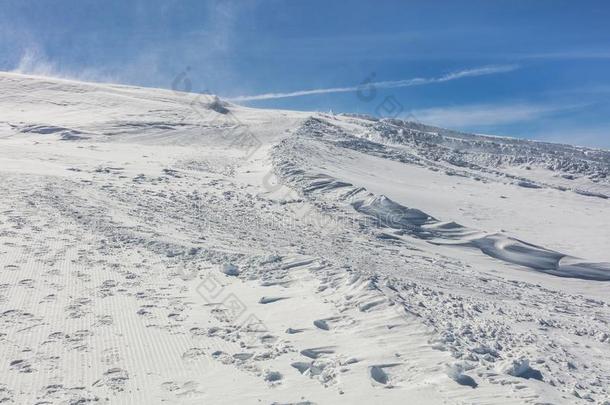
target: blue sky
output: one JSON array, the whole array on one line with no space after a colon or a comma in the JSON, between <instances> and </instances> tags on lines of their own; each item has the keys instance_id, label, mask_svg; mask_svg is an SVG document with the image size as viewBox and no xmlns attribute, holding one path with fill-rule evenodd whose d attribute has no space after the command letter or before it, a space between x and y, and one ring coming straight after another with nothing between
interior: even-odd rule
<instances>
[{"instance_id":1,"label":"blue sky","mask_svg":"<svg viewBox=\"0 0 610 405\"><path fill-rule=\"evenodd\" d=\"M386 114L475 132L526 137L610 148L610 2L601 1L382 1L286 1L272 0L244 1L147 0L124 1L0 0L0 70L14 70L30 73L157 87L184 87L186 82L174 79L187 77L193 91L209 91L254 107ZM376 83L374 94L365 94L371 82Z\"/></svg>"}]
</instances>

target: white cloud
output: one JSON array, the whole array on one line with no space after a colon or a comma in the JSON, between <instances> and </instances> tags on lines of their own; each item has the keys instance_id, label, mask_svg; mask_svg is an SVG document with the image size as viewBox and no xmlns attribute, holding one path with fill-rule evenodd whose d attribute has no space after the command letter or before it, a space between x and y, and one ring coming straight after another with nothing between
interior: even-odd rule
<instances>
[{"instance_id":1,"label":"white cloud","mask_svg":"<svg viewBox=\"0 0 610 405\"><path fill-rule=\"evenodd\" d=\"M573 126L570 128L550 129L533 134L534 138L544 141L552 142L565 143L573 145L601 148L610 150L610 125L602 126L596 127L582 127Z\"/></svg>"},{"instance_id":2,"label":"white cloud","mask_svg":"<svg viewBox=\"0 0 610 405\"><path fill-rule=\"evenodd\" d=\"M408 119L417 121L428 124L451 128L463 128L481 126L488 126L508 124L531 121L559 112L581 107L583 105L553 105L522 103L515 104L478 104L459 106L438 107L425 109L413 110L405 115Z\"/></svg>"},{"instance_id":3,"label":"white cloud","mask_svg":"<svg viewBox=\"0 0 610 405\"><path fill-rule=\"evenodd\" d=\"M527 59L555 59L560 60L583 59L610 59L610 51L603 49L601 50L570 50L554 52L523 54L512 55L512 57Z\"/></svg>"},{"instance_id":4,"label":"white cloud","mask_svg":"<svg viewBox=\"0 0 610 405\"><path fill-rule=\"evenodd\" d=\"M395 88L406 87L451 81L467 77L474 77L502 73L509 72L520 68L515 65L500 65L498 66L487 66L454 72L435 78L416 78L393 81L385 81L366 83L357 86L339 87L312 89L278 93L267 93L255 95L233 97L228 99L231 101L249 101L297 97L309 95L338 93L355 92L361 89L363 85L378 88Z\"/></svg>"},{"instance_id":5,"label":"white cloud","mask_svg":"<svg viewBox=\"0 0 610 405\"><path fill-rule=\"evenodd\" d=\"M473 132L494 133L494 126L498 126L531 122L537 124L525 133L520 134L541 141L565 143L569 144L610 149L610 126L603 124L599 125L569 122L564 120L548 119L550 117L560 116L565 118L568 112L585 108L592 104L580 103L565 104L506 103L502 104L477 104L431 108L415 110L405 113L402 118L446 128L460 129ZM515 136L516 134L510 133L504 135Z\"/></svg>"}]
</instances>

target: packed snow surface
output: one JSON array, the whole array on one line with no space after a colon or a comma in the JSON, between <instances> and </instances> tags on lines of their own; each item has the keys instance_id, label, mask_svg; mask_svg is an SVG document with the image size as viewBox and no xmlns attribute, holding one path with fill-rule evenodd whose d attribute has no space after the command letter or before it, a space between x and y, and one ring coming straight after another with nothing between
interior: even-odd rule
<instances>
[{"instance_id":1,"label":"packed snow surface","mask_svg":"<svg viewBox=\"0 0 610 405\"><path fill-rule=\"evenodd\" d=\"M582 147L461 133L411 122L362 116L251 109L231 104L212 96L0 73L0 359L0 403L373 404L609 404L610 390L610 152Z\"/></svg>"}]
</instances>

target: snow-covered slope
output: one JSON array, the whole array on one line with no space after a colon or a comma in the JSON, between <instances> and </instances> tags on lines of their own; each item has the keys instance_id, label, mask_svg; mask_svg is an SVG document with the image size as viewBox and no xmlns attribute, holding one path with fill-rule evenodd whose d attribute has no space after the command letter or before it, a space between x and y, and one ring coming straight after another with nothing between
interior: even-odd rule
<instances>
[{"instance_id":1,"label":"snow-covered slope","mask_svg":"<svg viewBox=\"0 0 610 405\"><path fill-rule=\"evenodd\" d=\"M610 151L460 133L415 123L358 116L249 109L210 96L0 73L0 356L0 403L365 403L477 404L600 403L610 400L610 257L607 247L610 236Z\"/></svg>"}]
</instances>

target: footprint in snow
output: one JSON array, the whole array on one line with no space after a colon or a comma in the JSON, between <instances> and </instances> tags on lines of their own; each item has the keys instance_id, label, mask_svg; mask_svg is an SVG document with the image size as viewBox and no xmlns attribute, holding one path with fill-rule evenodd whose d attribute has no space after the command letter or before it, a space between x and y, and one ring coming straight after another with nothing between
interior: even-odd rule
<instances>
[{"instance_id":1,"label":"footprint in snow","mask_svg":"<svg viewBox=\"0 0 610 405\"><path fill-rule=\"evenodd\" d=\"M370 378L375 382L384 386L391 387L389 374L386 371L386 369L395 367L400 365L400 363L391 363L393 364L388 364L374 365L369 368Z\"/></svg>"},{"instance_id":2,"label":"footprint in snow","mask_svg":"<svg viewBox=\"0 0 610 405\"><path fill-rule=\"evenodd\" d=\"M320 329L328 331L330 328L328 323L326 320L320 319L321 320L316 320L312 323L319 329Z\"/></svg>"},{"instance_id":3,"label":"footprint in snow","mask_svg":"<svg viewBox=\"0 0 610 405\"><path fill-rule=\"evenodd\" d=\"M187 351L183 353L182 358L183 360L188 361L195 360L206 355L205 351L202 348L194 347L187 350Z\"/></svg>"},{"instance_id":4,"label":"footprint in snow","mask_svg":"<svg viewBox=\"0 0 610 405\"><path fill-rule=\"evenodd\" d=\"M21 373L31 373L36 370L33 369L31 364L26 360L15 360L11 362L10 363L10 368Z\"/></svg>"},{"instance_id":5,"label":"footprint in snow","mask_svg":"<svg viewBox=\"0 0 610 405\"><path fill-rule=\"evenodd\" d=\"M300 352L303 356L313 359L316 359L322 356L335 353L335 352L332 347L319 347L317 348L313 348L305 349Z\"/></svg>"},{"instance_id":6,"label":"footprint in snow","mask_svg":"<svg viewBox=\"0 0 610 405\"><path fill-rule=\"evenodd\" d=\"M325 330L327 331L338 327L347 326L352 324L355 322L351 318L343 316L336 316L327 318L315 320L313 323L318 329Z\"/></svg>"},{"instance_id":7,"label":"footprint in snow","mask_svg":"<svg viewBox=\"0 0 610 405\"><path fill-rule=\"evenodd\" d=\"M311 363L307 362L293 362L295 363L291 363L291 366L299 371L299 373L303 374L309 370L311 366Z\"/></svg>"},{"instance_id":8,"label":"footprint in snow","mask_svg":"<svg viewBox=\"0 0 610 405\"><path fill-rule=\"evenodd\" d=\"M288 297L264 297L264 296L259 299L259 303L262 304L268 304L283 300L288 299Z\"/></svg>"},{"instance_id":9,"label":"footprint in snow","mask_svg":"<svg viewBox=\"0 0 610 405\"><path fill-rule=\"evenodd\" d=\"M237 353L233 355L233 358L239 361L244 361L248 360L253 357L254 354L252 353Z\"/></svg>"}]
</instances>

